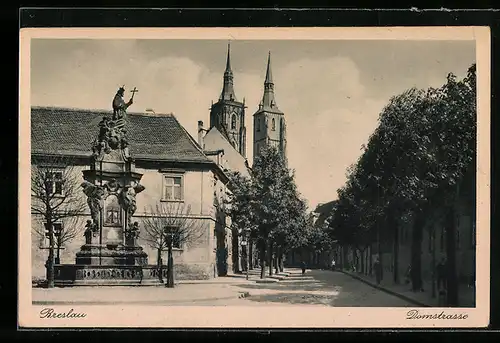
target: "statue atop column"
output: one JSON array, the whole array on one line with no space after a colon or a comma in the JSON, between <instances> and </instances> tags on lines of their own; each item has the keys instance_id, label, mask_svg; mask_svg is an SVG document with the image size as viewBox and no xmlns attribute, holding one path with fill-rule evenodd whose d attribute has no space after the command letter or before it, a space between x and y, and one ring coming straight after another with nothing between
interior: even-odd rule
<instances>
[{"instance_id":1,"label":"statue atop column","mask_svg":"<svg viewBox=\"0 0 500 343\"><path fill-rule=\"evenodd\" d=\"M99 134L92 148L93 154L95 158L102 157L103 154L108 154L113 150L122 150L125 159L129 159L129 143L126 136L125 123L125 117L127 108L133 104L133 100L135 93L139 91L134 86L130 100L126 103L123 99L125 90L124 86L119 88L112 102L113 113L112 118L104 117L99 124Z\"/></svg>"},{"instance_id":2,"label":"statue atop column","mask_svg":"<svg viewBox=\"0 0 500 343\"><path fill-rule=\"evenodd\" d=\"M125 90L124 86L123 86L118 89L118 90L113 100L112 106L113 108L113 120L117 120L123 118L126 113L127 108L132 104L133 104L133 98L135 94L135 93L139 91L134 87L135 88L131 91L132 95L129 101L126 104L123 98Z\"/></svg>"}]
</instances>

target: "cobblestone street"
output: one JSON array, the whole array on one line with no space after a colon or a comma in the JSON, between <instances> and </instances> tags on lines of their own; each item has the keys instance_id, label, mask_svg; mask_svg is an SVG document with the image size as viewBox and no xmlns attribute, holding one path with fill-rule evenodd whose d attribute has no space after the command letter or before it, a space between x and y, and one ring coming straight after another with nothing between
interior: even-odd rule
<instances>
[{"instance_id":1,"label":"cobblestone street","mask_svg":"<svg viewBox=\"0 0 500 343\"><path fill-rule=\"evenodd\" d=\"M372 287L343 273L324 270L310 270L303 277L296 269L287 277L279 281L263 283L256 283L258 276L253 274L248 282L243 275L193 283L179 283L173 290L160 286L138 287L85 287L42 289L38 288L33 289L33 303L40 305L73 304L143 304L159 306L171 305L176 306L280 306L298 305L348 307L394 307L415 306L399 298Z\"/></svg>"}]
</instances>

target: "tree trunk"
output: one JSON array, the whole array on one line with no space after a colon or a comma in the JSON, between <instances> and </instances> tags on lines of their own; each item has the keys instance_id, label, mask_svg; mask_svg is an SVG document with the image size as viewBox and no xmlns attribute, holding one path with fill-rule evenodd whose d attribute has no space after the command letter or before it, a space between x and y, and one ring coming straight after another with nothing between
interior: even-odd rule
<instances>
[{"instance_id":1,"label":"tree trunk","mask_svg":"<svg viewBox=\"0 0 500 343\"><path fill-rule=\"evenodd\" d=\"M163 284L163 278L162 271L163 273L162 263L163 265L161 254L162 250L163 249L159 248L157 250L157 262L158 278L161 284L162 282Z\"/></svg>"},{"instance_id":2,"label":"tree trunk","mask_svg":"<svg viewBox=\"0 0 500 343\"><path fill-rule=\"evenodd\" d=\"M233 273L238 274L240 271L239 260L240 258L238 240L238 232L236 229L232 229L231 232L231 246L232 256L231 260L233 267Z\"/></svg>"},{"instance_id":3,"label":"tree trunk","mask_svg":"<svg viewBox=\"0 0 500 343\"><path fill-rule=\"evenodd\" d=\"M248 261L249 270L253 270L253 264L254 260L253 255L254 257L253 248L253 243L251 239L249 239L248 242L249 246Z\"/></svg>"},{"instance_id":4,"label":"tree trunk","mask_svg":"<svg viewBox=\"0 0 500 343\"><path fill-rule=\"evenodd\" d=\"M389 219L388 217L389 221L391 227L393 231L393 280L394 284L400 284L399 267L399 227L398 222L395 218L391 212Z\"/></svg>"},{"instance_id":5,"label":"tree trunk","mask_svg":"<svg viewBox=\"0 0 500 343\"><path fill-rule=\"evenodd\" d=\"M260 277L262 280L265 276L265 266L266 250L266 246L265 242L262 242L258 245L260 245L260 255L261 273Z\"/></svg>"},{"instance_id":6,"label":"tree trunk","mask_svg":"<svg viewBox=\"0 0 500 343\"><path fill-rule=\"evenodd\" d=\"M276 248L275 263L275 272L277 275L280 271L280 265L281 255L280 250L281 252L281 248L279 246Z\"/></svg>"},{"instance_id":7,"label":"tree trunk","mask_svg":"<svg viewBox=\"0 0 500 343\"><path fill-rule=\"evenodd\" d=\"M363 251L360 249L358 249L359 257L359 272L361 272L361 274L364 274L364 266Z\"/></svg>"},{"instance_id":8,"label":"tree trunk","mask_svg":"<svg viewBox=\"0 0 500 343\"><path fill-rule=\"evenodd\" d=\"M343 245L342 249L343 257L343 268L345 269L349 269L348 256L348 252L345 245L344 247Z\"/></svg>"},{"instance_id":9,"label":"tree trunk","mask_svg":"<svg viewBox=\"0 0 500 343\"><path fill-rule=\"evenodd\" d=\"M434 224L431 229L432 248L432 295L431 293L432 298L436 298L436 254L435 233L435 229Z\"/></svg>"},{"instance_id":10,"label":"tree trunk","mask_svg":"<svg viewBox=\"0 0 500 343\"><path fill-rule=\"evenodd\" d=\"M422 240L425 221L425 211L421 211L416 213L415 220L413 227L412 234L411 257L411 274L412 288L413 292L417 292L423 289L421 266Z\"/></svg>"},{"instance_id":11,"label":"tree trunk","mask_svg":"<svg viewBox=\"0 0 500 343\"><path fill-rule=\"evenodd\" d=\"M52 221L50 218L47 222L49 234L49 254L47 262L47 287L50 288L54 288L55 286L55 271L54 266L55 262L54 245L54 232L53 228Z\"/></svg>"},{"instance_id":12,"label":"tree trunk","mask_svg":"<svg viewBox=\"0 0 500 343\"><path fill-rule=\"evenodd\" d=\"M273 274L273 244L272 240L270 240L269 245L269 257L268 255L269 263L269 276L272 276Z\"/></svg>"},{"instance_id":13,"label":"tree trunk","mask_svg":"<svg viewBox=\"0 0 500 343\"><path fill-rule=\"evenodd\" d=\"M383 254L381 240L381 229L379 224L377 227L377 246L378 258L380 266L379 269L380 276L380 280L383 280L384 269L383 258Z\"/></svg>"},{"instance_id":14,"label":"tree trunk","mask_svg":"<svg viewBox=\"0 0 500 343\"><path fill-rule=\"evenodd\" d=\"M174 268L173 262L172 245L173 244L169 244L168 250L168 254L167 273L167 282L166 287L170 288L174 288L174 272L173 268Z\"/></svg>"},{"instance_id":15,"label":"tree trunk","mask_svg":"<svg viewBox=\"0 0 500 343\"><path fill-rule=\"evenodd\" d=\"M447 212L445 224L446 240L446 251L447 257L446 266L446 270L447 306L454 307L458 306L458 280L456 270L456 210L455 205L451 205Z\"/></svg>"},{"instance_id":16,"label":"tree trunk","mask_svg":"<svg viewBox=\"0 0 500 343\"><path fill-rule=\"evenodd\" d=\"M372 245L370 245L369 248L369 275L372 276L373 274L373 262Z\"/></svg>"}]
</instances>

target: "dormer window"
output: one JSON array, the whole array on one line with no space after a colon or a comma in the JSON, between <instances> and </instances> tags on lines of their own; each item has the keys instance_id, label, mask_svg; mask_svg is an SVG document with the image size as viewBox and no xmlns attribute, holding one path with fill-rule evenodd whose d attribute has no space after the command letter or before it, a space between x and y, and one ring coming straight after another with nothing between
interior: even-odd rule
<instances>
[{"instance_id":1,"label":"dormer window","mask_svg":"<svg viewBox=\"0 0 500 343\"><path fill-rule=\"evenodd\" d=\"M272 126L271 124L272 130L273 131L275 131L276 127L275 123L275 119L273 117L272 122Z\"/></svg>"}]
</instances>

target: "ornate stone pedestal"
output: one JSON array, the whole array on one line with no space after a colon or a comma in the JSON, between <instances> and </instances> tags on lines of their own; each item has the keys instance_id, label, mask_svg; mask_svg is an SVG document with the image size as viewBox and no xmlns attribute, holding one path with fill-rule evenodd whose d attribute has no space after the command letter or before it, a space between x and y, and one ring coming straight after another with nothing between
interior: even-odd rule
<instances>
[{"instance_id":1,"label":"ornate stone pedestal","mask_svg":"<svg viewBox=\"0 0 500 343\"><path fill-rule=\"evenodd\" d=\"M116 266L114 265L133 265L142 266L147 265L147 254L144 252L142 247L126 246L117 246L93 245L88 244L82 246L80 251L76 255L76 264L89 265Z\"/></svg>"}]
</instances>

